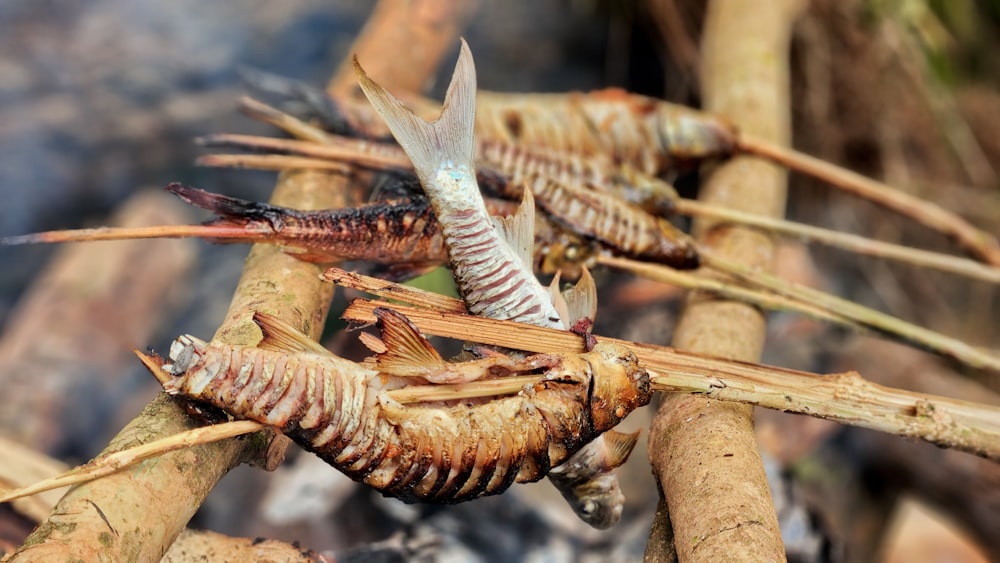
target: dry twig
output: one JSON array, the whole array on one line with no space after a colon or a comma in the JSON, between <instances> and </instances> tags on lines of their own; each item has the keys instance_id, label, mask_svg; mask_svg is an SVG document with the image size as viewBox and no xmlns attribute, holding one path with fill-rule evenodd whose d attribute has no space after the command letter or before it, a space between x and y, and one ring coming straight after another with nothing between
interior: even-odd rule
<instances>
[{"instance_id":1,"label":"dry twig","mask_svg":"<svg viewBox=\"0 0 1000 563\"><path fill-rule=\"evenodd\" d=\"M960 216L933 203L888 186L883 183L808 155L789 149L749 134L741 134L737 139L737 149L747 154L760 156L826 182L842 190L847 191L914 219L932 229L952 237L963 246L993 266L1000 266L1000 246L995 236L974 226Z\"/></svg>"},{"instance_id":2,"label":"dry twig","mask_svg":"<svg viewBox=\"0 0 1000 563\"><path fill-rule=\"evenodd\" d=\"M972 346L959 339L948 336L822 291L796 284L720 256L714 252L703 250L701 254L704 265L744 283L750 287L742 287L733 283L674 270L663 266L614 257L599 257L599 263L628 271L646 278L688 289L694 289L768 309L794 311L813 318L845 326L861 332L874 331L957 360L973 368L985 368L1000 372L1000 356L993 352Z\"/></svg>"}]
</instances>

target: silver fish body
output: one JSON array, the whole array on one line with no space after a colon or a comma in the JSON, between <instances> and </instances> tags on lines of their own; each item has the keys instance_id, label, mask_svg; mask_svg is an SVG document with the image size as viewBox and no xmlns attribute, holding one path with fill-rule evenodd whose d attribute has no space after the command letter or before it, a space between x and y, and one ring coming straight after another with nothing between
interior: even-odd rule
<instances>
[{"instance_id":1,"label":"silver fish body","mask_svg":"<svg viewBox=\"0 0 1000 563\"><path fill-rule=\"evenodd\" d=\"M623 511L625 499L613 470L625 462L635 445L638 437L638 432L627 434L611 430L579 450L564 463L550 471L548 478L581 519L597 529L608 529L619 521Z\"/></svg>"},{"instance_id":2,"label":"silver fish body","mask_svg":"<svg viewBox=\"0 0 1000 563\"><path fill-rule=\"evenodd\" d=\"M412 162L425 192L431 202L445 238L457 285L471 313L481 316L552 327L562 327L562 322L546 290L535 278L528 258L530 249L512 247L511 241L522 241L530 245L532 240L533 204L528 210L530 217L509 223L512 227L503 233L487 212L476 178L474 159L474 134L476 82L474 65L467 45L463 42L462 50L439 118L432 122L426 122L371 79L357 65L359 84Z\"/></svg>"}]
</instances>

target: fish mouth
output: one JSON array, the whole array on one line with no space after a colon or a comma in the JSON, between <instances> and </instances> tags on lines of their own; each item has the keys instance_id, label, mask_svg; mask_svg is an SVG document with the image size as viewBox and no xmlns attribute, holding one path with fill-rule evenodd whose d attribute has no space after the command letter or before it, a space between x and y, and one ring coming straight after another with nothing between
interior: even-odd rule
<instances>
[{"instance_id":1,"label":"fish mouth","mask_svg":"<svg viewBox=\"0 0 1000 563\"><path fill-rule=\"evenodd\" d=\"M170 347L169 356L173 363L166 363L161 366L162 369L174 376L179 376L185 373L201 359L201 352L207 344L203 341L191 335L182 335L173 341Z\"/></svg>"}]
</instances>

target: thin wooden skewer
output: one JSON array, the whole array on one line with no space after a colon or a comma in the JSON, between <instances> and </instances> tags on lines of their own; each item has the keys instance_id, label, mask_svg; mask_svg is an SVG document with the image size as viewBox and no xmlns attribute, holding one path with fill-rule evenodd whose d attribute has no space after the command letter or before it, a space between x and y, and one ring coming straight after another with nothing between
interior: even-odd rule
<instances>
[{"instance_id":1,"label":"thin wooden skewer","mask_svg":"<svg viewBox=\"0 0 1000 563\"><path fill-rule=\"evenodd\" d=\"M881 257L911 264L916 266L936 269L996 284L1000 282L1000 269L974 260L909 247L880 241L849 233L844 233L789 221L771 218L705 204L690 199L679 199L674 202L674 209L678 214L698 216L732 222L737 224L761 228L780 235L799 237L803 239L841 248L860 254Z\"/></svg>"},{"instance_id":2,"label":"thin wooden skewer","mask_svg":"<svg viewBox=\"0 0 1000 563\"><path fill-rule=\"evenodd\" d=\"M934 230L953 237L962 245L993 266L1000 266L1000 244L995 236L974 226L960 216L933 203L914 196L867 177L816 158L747 134L741 134L736 140L737 151L759 156L821 180L909 217Z\"/></svg>"},{"instance_id":3,"label":"thin wooden skewer","mask_svg":"<svg viewBox=\"0 0 1000 563\"><path fill-rule=\"evenodd\" d=\"M709 252L702 252L702 260L704 265L733 276L743 281L793 299L832 311L868 328L903 340L918 346L955 359L973 368L1000 371L1000 355L992 351L972 346L963 341L956 339L839 297L785 280L779 277L750 269Z\"/></svg>"}]
</instances>

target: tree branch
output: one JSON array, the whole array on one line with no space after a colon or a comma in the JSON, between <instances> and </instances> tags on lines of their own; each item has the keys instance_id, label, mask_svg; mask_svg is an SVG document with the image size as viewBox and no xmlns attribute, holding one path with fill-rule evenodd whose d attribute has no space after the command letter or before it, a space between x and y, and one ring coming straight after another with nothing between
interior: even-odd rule
<instances>
[{"instance_id":1,"label":"tree branch","mask_svg":"<svg viewBox=\"0 0 1000 563\"><path fill-rule=\"evenodd\" d=\"M670 513L658 511L659 529L667 528L662 520L669 517L678 559L685 561L784 561L784 551L777 520L753 431L752 407L715 401L692 395L666 395L651 428L649 454ZM792 24L801 7L800 0L773 2L764 9L752 2L714 0L709 3L704 32L702 79L706 110L728 117L739 129L785 145L790 137L787 56ZM765 319L755 307L696 294L690 298L673 336L675 347L727 358L751 361L758 360L764 341ZM703 187L700 201L768 216L783 216L787 174L775 165L748 157L737 157L718 167ZM696 226L699 242L718 253L763 269L770 268L775 246L767 235L737 227L713 228L713 224L700 220ZM646 560L661 561L670 556L655 551L665 543L652 537Z\"/></svg>"}]
</instances>

